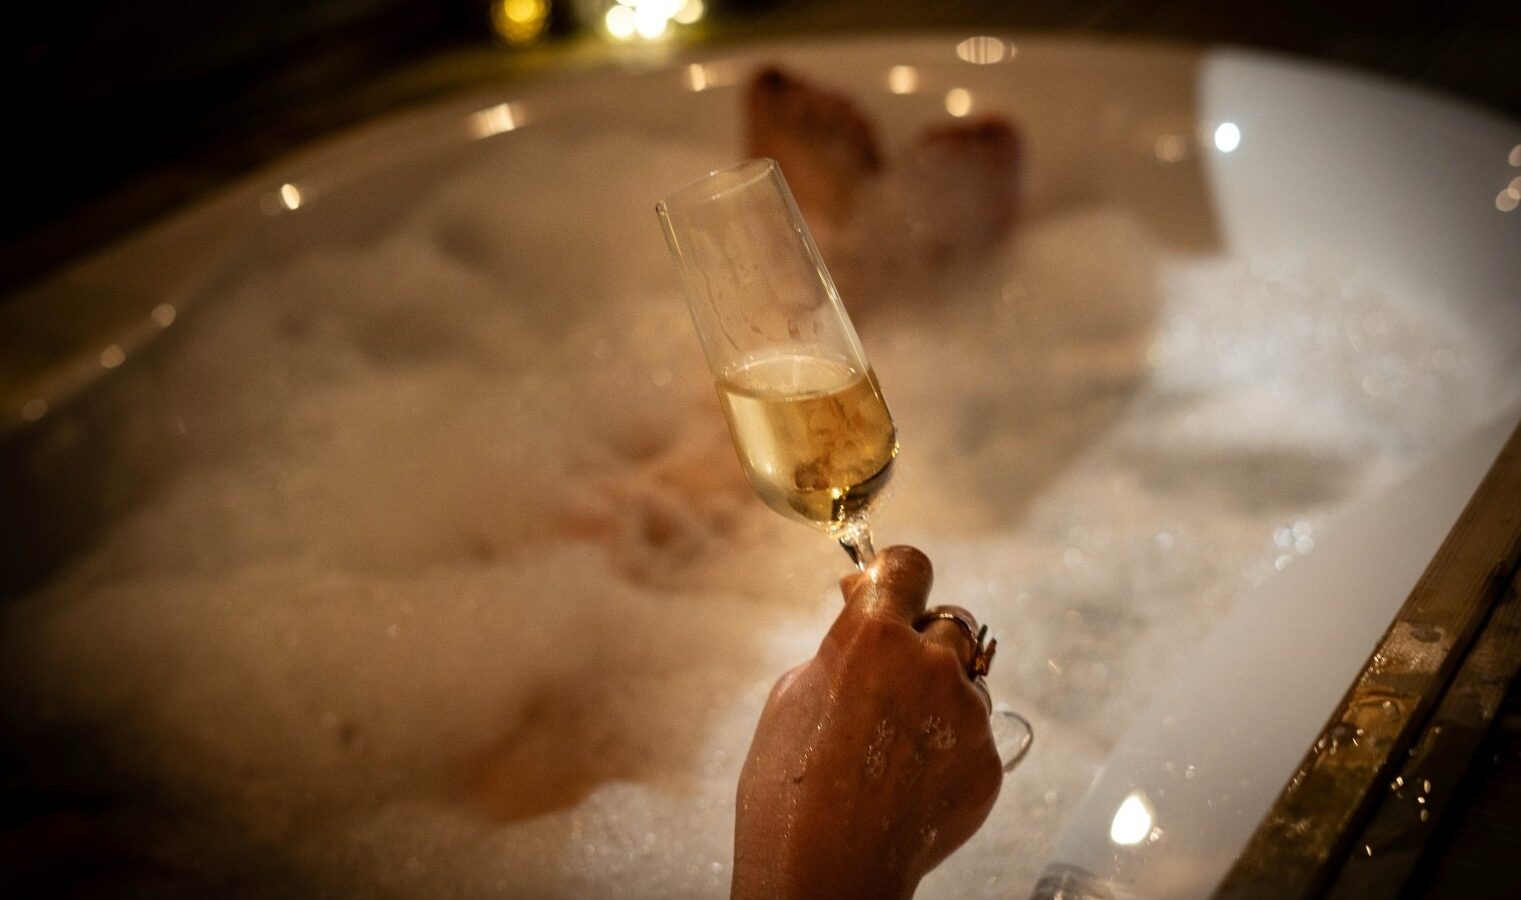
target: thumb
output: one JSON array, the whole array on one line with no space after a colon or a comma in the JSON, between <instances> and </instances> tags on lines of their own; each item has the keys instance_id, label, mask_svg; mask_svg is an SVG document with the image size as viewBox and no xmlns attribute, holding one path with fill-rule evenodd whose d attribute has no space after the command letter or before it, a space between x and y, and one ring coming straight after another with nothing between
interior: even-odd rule
<instances>
[{"instance_id":1,"label":"thumb","mask_svg":"<svg viewBox=\"0 0 1521 900\"><path fill-rule=\"evenodd\" d=\"M865 570L849 574L839 583L845 602L845 613L898 620L911 627L924 612L933 581L933 568L927 556L916 548L899 545L882 550Z\"/></svg>"}]
</instances>

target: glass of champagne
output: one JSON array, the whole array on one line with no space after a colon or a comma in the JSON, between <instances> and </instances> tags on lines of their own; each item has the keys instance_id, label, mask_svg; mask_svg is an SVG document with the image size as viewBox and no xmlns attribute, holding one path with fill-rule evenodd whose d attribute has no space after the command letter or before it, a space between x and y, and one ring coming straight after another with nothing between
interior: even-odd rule
<instances>
[{"instance_id":1,"label":"glass of champagne","mask_svg":"<svg viewBox=\"0 0 1521 900\"><path fill-rule=\"evenodd\" d=\"M777 512L820 529L837 539L859 568L865 569L874 556L868 516L890 478L898 450L896 427L838 293L775 161L757 158L717 172L663 199L656 207L743 467L760 497ZM1029 722L1000 702L992 714L994 740L1009 772L1029 749L1034 734Z\"/></svg>"},{"instance_id":2,"label":"glass of champagne","mask_svg":"<svg viewBox=\"0 0 1521 900\"><path fill-rule=\"evenodd\" d=\"M760 498L781 514L817 527L838 540L859 568L865 568L874 556L868 516L889 480L898 449L894 423L852 324L775 161L761 158L719 171L661 201L657 207L742 465Z\"/></svg>"}]
</instances>

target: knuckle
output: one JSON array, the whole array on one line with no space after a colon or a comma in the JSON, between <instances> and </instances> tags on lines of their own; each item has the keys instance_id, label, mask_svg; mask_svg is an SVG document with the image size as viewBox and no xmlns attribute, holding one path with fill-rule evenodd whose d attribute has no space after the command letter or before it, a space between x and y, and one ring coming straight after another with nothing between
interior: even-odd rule
<instances>
[{"instance_id":1,"label":"knuckle","mask_svg":"<svg viewBox=\"0 0 1521 900\"><path fill-rule=\"evenodd\" d=\"M784 673L773 685L768 695L767 706L774 706L786 702L789 696L810 670L813 662L809 662L797 666Z\"/></svg>"},{"instance_id":2,"label":"knuckle","mask_svg":"<svg viewBox=\"0 0 1521 900\"><path fill-rule=\"evenodd\" d=\"M862 618L854 643L860 649L868 652L879 653L893 649L903 641L905 628L901 623L884 618L870 616Z\"/></svg>"},{"instance_id":3,"label":"knuckle","mask_svg":"<svg viewBox=\"0 0 1521 900\"><path fill-rule=\"evenodd\" d=\"M900 623L872 617L861 617L852 623L851 627L835 635L834 640L829 642L826 665L832 668L852 667L858 665L866 666L868 670L896 670L901 661L909 659L909 644L918 636ZM821 653L821 660L827 657Z\"/></svg>"},{"instance_id":4,"label":"knuckle","mask_svg":"<svg viewBox=\"0 0 1521 900\"><path fill-rule=\"evenodd\" d=\"M963 661L953 649L941 643L933 643L926 646L925 666L934 676L953 684L957 681L966 681Z\"/></svg>"},{"instance_id":5,"label":"knuckle","mask_svg":"<svg viewBox=\"0 0 1521 900\"><path fill-rule=\"evenodd\" d=\"M924 552L915 547L907 545L896 545L888 549L887 553L891 554L895 561L906 567L922 570L927 573L932 572L932 563Z\"/></svg>"}]
</instances>

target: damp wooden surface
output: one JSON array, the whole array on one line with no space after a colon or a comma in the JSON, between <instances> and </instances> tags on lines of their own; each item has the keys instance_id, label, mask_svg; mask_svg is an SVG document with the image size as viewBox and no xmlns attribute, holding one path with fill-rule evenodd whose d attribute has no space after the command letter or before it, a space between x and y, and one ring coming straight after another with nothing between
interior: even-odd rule
<instances>
[{"instance_id":1,"label":"damp wooden surface","mask_svg":"<svg viewBox=\"0 0 1521 900\"><path fill-rule=\"evenodd\" d=\"M1396 618L1217 892L1220 898L1343 896L1398 896L1426 855L1441 817L1484 743L1521 665L1521 604L1515 589L1521 546L1521 431L1516 430Z\"/></svg>"}]
</instances>

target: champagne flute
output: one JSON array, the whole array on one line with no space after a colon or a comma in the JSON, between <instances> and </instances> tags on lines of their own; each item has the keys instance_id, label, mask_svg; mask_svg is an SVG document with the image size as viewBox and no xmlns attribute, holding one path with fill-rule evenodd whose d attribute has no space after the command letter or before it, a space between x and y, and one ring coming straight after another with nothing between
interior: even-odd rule
<instances>
[{"instance_id":1,"label":"champagne flute","mask_svg":"<svg viewBox=\"0 0 1521 900\"><path fill-rule=\"evenodd\" d=\"M758 158L718 172L663 199L656 207L744 470L762 500L782 515L817 527L836 539L858 567L864 570L874 557L868 514L890 479L898 448L895 426L850 319L775 161Z\"/></svg>"},{"instance_id":2,"label":"champagne flute","mask_svg":"<svg viewBox=\"0 0 1521 900\"><path fill-rule=\"evenodd\" d=\"M896 428L850 319L775 161L757 158L714 173L658 202L657 209L743 468L760 497L777 512L819 528L838 540L858 568L865 570L874 556L868 516L891 476L898 449ZM1024 757L1034 739L1031 723L1000 702L990 715L995 743L1007 773Z\"/></svg>"}]
</instances>

